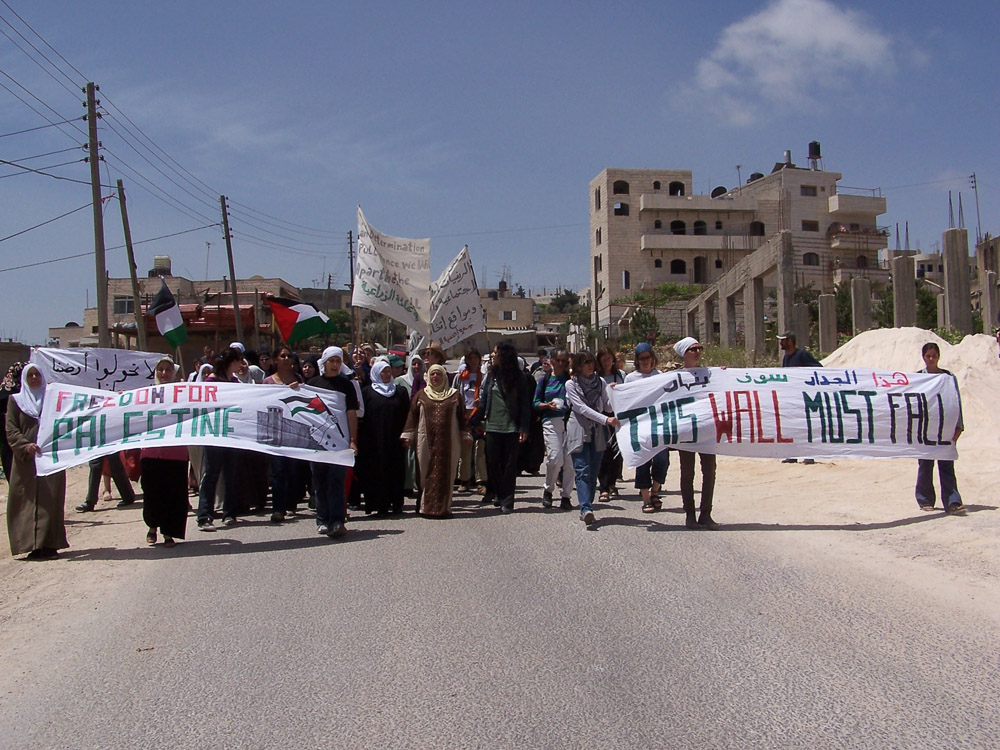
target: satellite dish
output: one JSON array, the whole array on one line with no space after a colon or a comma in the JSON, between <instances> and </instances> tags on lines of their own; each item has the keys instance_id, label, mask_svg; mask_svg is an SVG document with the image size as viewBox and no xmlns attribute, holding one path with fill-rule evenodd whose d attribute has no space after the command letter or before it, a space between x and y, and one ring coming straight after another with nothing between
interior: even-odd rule
<instances>
[{"instance_id":1,"label":"satellite dish","mask_svg":"<svg viewBox=\"0 0 1000 750\"><path fill-rule=\"evenodd\" d=\"M714 199L724 195L728 192L727 188L723 186L718 186L711 191L711 198Z\"/></svg>"}]
</instances>

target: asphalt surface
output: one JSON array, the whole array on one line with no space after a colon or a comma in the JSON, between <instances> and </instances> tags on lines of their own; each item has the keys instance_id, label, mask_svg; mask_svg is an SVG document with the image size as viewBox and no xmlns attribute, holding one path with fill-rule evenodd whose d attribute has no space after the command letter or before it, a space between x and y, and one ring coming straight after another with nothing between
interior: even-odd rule
<instances>
[{"instance_id":1,"label":"asphalt surface","mask_svg":"<svg viewBox=\"0 0 1000 750\"><path fill-rule=\"evenodd\" d=\"M476 496L459 496L453 520L419 519L409 511L400 520L353 515L347 538L337 542L316 535L311 515L275 528L261 515L214 534L199 533L190 518L188 540L175 548L104 550L106 558L137 561L132 572L109 584L108 593L70 621L40 625L44 662L0 696L0 747L143 748L423 747L436 748L851 748L998 747L998 620L965 610L863 564L828 558L796 540L795 532L685 531L676 508L644 517L633 499L598 506L598 525L586 530L575 512L541 509L537 479L521 480L532 498L509 517L478 504Z\"/></svg>"}]
</instances>

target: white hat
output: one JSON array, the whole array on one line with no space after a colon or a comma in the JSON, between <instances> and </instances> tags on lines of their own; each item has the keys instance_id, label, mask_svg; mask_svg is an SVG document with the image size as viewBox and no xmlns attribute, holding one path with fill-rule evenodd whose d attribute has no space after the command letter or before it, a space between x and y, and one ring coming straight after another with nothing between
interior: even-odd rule
<instances>
[{"instance_id":1,"label":"white hat","mask_svg":"<svg viewBox=\"0 0 1000 750\"><path fill-rule=\"evenodd\" d=\"M683 357L688 350L693 346L698 345L699 341L695 338L689 336L677 341L673 347L675 352L678 356Z\"/></svg>"},{"instance_id":2,"label":"white hat","mask_svg":"<svg viewBox=\"0 0 1000 750\"><path fill-rule=\"evenodd\" d=\"M245 353L245 347L242 343L238 342L232 342L228 347L232 349L234 348L238 350L242 353Z\"/></svg>"}]
</instances>

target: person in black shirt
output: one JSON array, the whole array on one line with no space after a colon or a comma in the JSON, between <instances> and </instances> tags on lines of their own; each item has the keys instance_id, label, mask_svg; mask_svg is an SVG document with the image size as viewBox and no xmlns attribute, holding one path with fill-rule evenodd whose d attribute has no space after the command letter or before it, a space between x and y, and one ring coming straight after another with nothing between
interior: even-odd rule
<instances>
[{"instance_id":1,"label":"person in black shirt","mask_svg":"<svg viewBox=\"0 0 1000 750\"><path fill-rule=\"evenodd\" d=\"M781 367L823 367L807 350L797 348L795 333L790 331L778 336L779 346L784 353ZM797 458L785 458L782 463L797 463ZM803 464L815 464L814 459L805 458Z\"/></svg>"}]
</instances>

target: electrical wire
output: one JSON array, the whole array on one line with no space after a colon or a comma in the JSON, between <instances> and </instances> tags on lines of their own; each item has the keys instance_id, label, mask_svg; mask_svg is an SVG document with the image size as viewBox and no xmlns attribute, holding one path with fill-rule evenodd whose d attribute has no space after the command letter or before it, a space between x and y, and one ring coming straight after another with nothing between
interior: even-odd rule
<instances>
[{"instance_id":1,"label":"electrical wire","mask_svg":"<svg viewBox=\"0 0 1000 750\"><path fill-rule=\"evenodd\" d=\"M77 69L50 44L28 23L17 12L6 0L0 0L7 9L43 43L51 50L82 79L86 79L86 76ZM71 82L73 81L66 73L60 70Z\"/></svg>"},{"instance_id":2,"label":"electrical wire","mask_svg":"<svg viewBox=\"0 0 1000 750\"><path fill-rule=\"evenodd\" d=\"M6 160L0 159L0 164L4 164L16 167L26 171L59 180L72 182L80 184L91 185L91 182L57 175L50 174L40 170L34 169L12 162ZM115 187L113 186L101 186L104 187Z\"/></svg>"},{"instance_id":3,"label":"electrical wire","mask_svg":"<svg viewBox=\"0 0 1000 750\"><path fill-rule=\"evenodd\" d=\"M54 222L65 217L87 208L93 204L87 203L82 206L65 213L41 223L2 238L0 238L0 242L15 238L28 232Z\"/></svg>"},{"instance_id":4,"label":"electrical wire","mask_svg":"<svg viewBox=\"0 0 1000 750\"><path fill-rule=\"evenodd\" d=\"M73 164L81 163L86 161L86 158L79 159L70 161L41 167L36 170L17 172L1 175L0 174L0 179L18 176L24 176L32 172L36 172L39 174L46 174L41 170L46 170L53 169Z\"/></svg>"},{"instance_id":5,"label":"electrical wire","mask_svg":"<svg viewBox=\"0 0 1000 750\"><path fill-rule=\"evenodd\" d=\"M67 86L64 82L60 80L49 70L39 62L26 51L0 27L0 33L5 37L19 50L35 63L44 72L72 95L77 96L76 92L71 86ZM0 20L4 23L39 55L44 59L53 67L61 73L63 72L50 60L41 52L20 32L1 15ZM70 77L69 79L71 84L78 86Z\"/></svg>"},{"instance_id":6,"label":"electrical wire","mask_svg":"<svg viewBox=\"0 0 1000 750\"><path fill-rule=\"evenodd\" d=\"M82 146L75 146L64 149L52 151L37 155L12 159L12 161L21 162L45 157L82 149Z\"/></svg>"},{"instance_id":7,"label":"electrical wire","mask_svg":"<svg viewBox=\"0 0 1000 750\"><path fill-rule=\"evenodd\" d=\"M58 122L48 124L13 132L2 134L0 134L0 138L24 134L60 125L74 122L77 120L84 120L83 116L80 117L68 119Z\"/></svg>"},{"instance_id":8,"label":"electrical wire","mask_svg":"<svg viewBox=\"0 0 1000 750\"><path fill-rule=\"evenodd\" d=\"M2 75L39 103L51 111L58 117L63 117L56 109L41 99L2 69L0 69L0 75ZM16 93L0 81L0 85L12 95L49 123L54 125L56 123L40 112ZM65 131L60 124L59 131L76 142L76 137ZM87 138L87 134L79 127L74 127L81 137Z\"/></svg>"}]
</instances>

